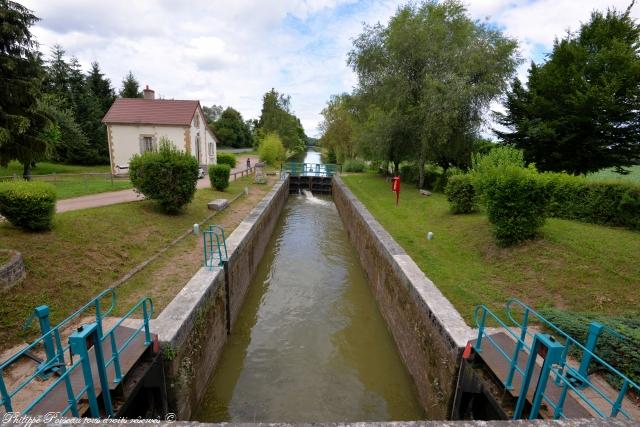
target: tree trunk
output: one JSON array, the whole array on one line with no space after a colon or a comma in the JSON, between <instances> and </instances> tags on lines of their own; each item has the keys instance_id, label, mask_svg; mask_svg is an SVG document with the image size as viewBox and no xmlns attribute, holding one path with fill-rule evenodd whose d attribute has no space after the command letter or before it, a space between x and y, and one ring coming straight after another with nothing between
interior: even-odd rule
<instances>
[{"instance_id":1,"label":"tree trunk","mask_svg":"<svg viewBox=\"0 0 640 427\"><path fill-rule=\"evenodd\" d=\"M424 187L425 173L425 164L424 155L421 153L419 157L418 163L419 167L419 179L418 186L420 190Z\"/></svg>"},{"instance_id":2,"label":"tree trunk","mask_svg":"<svg viewBox=\"0 0 640 427\"><path fill-rule=\"evenodd\" d=\"M31 169L31 163L29 162L25 162L23 165L23 179L27 181L30 181L31 179L31 173L30 175Z\"/></svg>"}]
</instances>

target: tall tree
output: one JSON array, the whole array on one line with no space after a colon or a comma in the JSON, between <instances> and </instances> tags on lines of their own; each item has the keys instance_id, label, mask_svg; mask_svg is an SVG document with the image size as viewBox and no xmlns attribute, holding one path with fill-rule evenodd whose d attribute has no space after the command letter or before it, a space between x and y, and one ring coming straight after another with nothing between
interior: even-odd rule
<instances>
[{"instance_id":1,"label":"tall tree","mask_svg":"<svg viewBox=\"0 0 640 427\"><path fill-rule=\"evenodd\" d=\"M372 146L374 152L386 151L394 163L409 158L417 159L420 170L420 186L423 182L425 161L431 160L446 168L458 163L469 162L473 138L467 137L477 132L490 102L507 88L507 81L512 75L518 62L516 51L517 44L489 25L480 23L469 18L462 3L456 0L425 0L401 7L386 25L365 26L364 31L354 42L354 48L349 54L349 63L357 74L359 97L363 102L361 116L367 138L361 142Z\"/></svg>"},{"instance_id":2,"label":"tall tree","mask_svg":"<svg viewBox=\"0 0 640 427\"><path fill-rule=\"evenodd\" d=\"M244 121L241 114L236 110L231 107L227 107L220 116L219 119L214 122L212 127L221 144L225 146L230 146L235 148L248 147L252 146L252 136L250 130Z\"/></svg>"},{"instance_id":3,"label":"tall tree","mask_svg":"<svg viewBox=\"0 0 640 427\"><path fill-rule=\"evenodd\" d=\"M122 82L122 88L119 94L121 98L142 98L143 94L140 90L139 83L131 71L129 72Z\"/></svg>"},{"instance_id":4,"label":"tall tree","mask_svg":"<svg viewBox=\"0 0 640 427\"><path fill-rule=\"evenodd\" d=\"M49 148L49 141L45 134L52 124L47 116L39 107L37 101L40 96L44 73L41 59L29 29L38 19L31 11L17 3L7 0L0 0L0 14L2 21L0 28L0 166L6 167L11 160L18 160L23 166L23 177L30 180L30 169L35 162L44 158Z\"/></svg>"},{"instance_id":5,"label":"tall tree","mask_svg":"<svg viewBox=\"0 0 640 427\"><path fill-rule=\"evenodd\" d=\"M326 106L321 112L323 119L319 126L322 135L320 141L323 146L335 153L337 162L342 163L347 159L355 158L356 152L356 147L353 126L354 116L351 111L350 96L346 94L332 96Z\"/></svg>"},{"instance_id":6,"label":"tall tree","mask_svg":"<svg viewBox=\"0 0 640 427\"><path fill-rule=\"evenodd\" d=\"M306 142L306 135L299 119L295 116L291 110L291 101L290 96L278 93L273 87L269 92L265 93L263 100L263 105L259 122L259 127L262 134L266 135L273 132L278 134L287 150L294 152L300 152L304 150Z\"/></svg>"},{"instance_id":7,"label":"tall tree","mask_svg":"<svg viewBox=\"0 0 640 427\"><path fill-rule=\"evenodd\" d=\"M224 108L220 105L215 105L215 104L210 107L204 106L203 107L203 112L209 124L211 124L220 118L224 110Z\"/></svg>"},{"instance_id":8,"label":"tall tree","mask_svg":"<svg viewBox=\"0 0 640 427\"><path fill-rule=\"evenodd\" d=\"M535 162L539 170L565 171L575 174L590 172L609 167L623 168L640 162L640 56L640 26L630 17L630 8L623 13L609 8L606 14L596 11L592 13L590 21L582 25L577 33L569 33L564 39L555 41L553 50L547 62L541 65L531 64L527 88L516 78L506 100L506 113L497 115L499 123L507 127L510 131L494 131L505 143L523 149L527 162Z\"/></svg>"}]
</instances>

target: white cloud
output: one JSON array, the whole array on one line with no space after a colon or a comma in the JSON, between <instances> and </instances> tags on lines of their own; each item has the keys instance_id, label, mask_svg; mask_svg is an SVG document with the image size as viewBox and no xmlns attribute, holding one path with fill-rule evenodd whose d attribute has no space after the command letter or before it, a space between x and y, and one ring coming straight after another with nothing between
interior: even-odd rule
<instances>
[{"instance_id":1,"label":"white cloud","mask_svg":"<svg viewBox=\"0 0 640 427\"><path fill-rule=\"evenodd\" d=\"M292 105L309 135L316 135L320 112L331 94L350 91L356 79L346 63L346 54L351 48L351 40L361 32L363 23L386 22L402 2L390 0L280 0L258 2L254 0L197 0L186 2L175 0L142 1L120 0L24 0L24 4L42 18L33 30L45 53L56 43L61 44L70 56L76 55L84 67L96 60L117 89L124 75L131 69L142 85L148 85L166 98L199 99L205 105L215 104L230 105L240 110L245 118L257 117L260 112L262 95L272 87L292 96ZM521 53L527 60L517 74L525 78L529 59L543 49L550 50L554 38L562 36L567 28L577 29L580 22L588 20L591 11L613 5L620 9L626 8L628 0L476 0L467 2L469 11L474 18L495 23L509 35L520 39Z\"/></svg>"}]
</instances>

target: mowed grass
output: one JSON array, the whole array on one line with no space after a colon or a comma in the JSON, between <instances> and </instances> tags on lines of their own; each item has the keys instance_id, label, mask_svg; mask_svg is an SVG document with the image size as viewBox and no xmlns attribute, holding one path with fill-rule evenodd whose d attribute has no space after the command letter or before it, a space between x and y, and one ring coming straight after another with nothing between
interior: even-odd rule
<instances>
[{"instance_id":1,"label":"mowed grass","mask_svg":"<svg viewBox=\"0 0 640 427\"><path fill-rule=\"evenodd\" d=\"M0 249L15 249L23 254L28 274L24 281L7 292L0 294L0 346L4 348L25 339L26 335L21 330L22 324L36 306L43 304L50 305L52 324L58 323L135 266L153 255L191 227L212 213L207 208L207 202L217 198L230 198L239 193L248 185L252 187L249 177L233 182L225 193L204 189L198 190L194 200L180 215L171 216L161 213L152 201L142 201L56 214L53 231L43 233L27 233L5 222L0 223Z\"/></svg>"},{"instance_id":2,"label":"mowed grass","mask_svg":"<svg viewBox=\"0 0 640 427\"><path fill-rule=\"evenodd\" d=\"M614 168L608 169L604 169L592 174L587 175L587 178L591 180L616 180L629 181L633 182L640 183L640 165L624 168L630 170L630 173L626 175L622 175L615 172Z\"/></svg>"},{"instance_id":3,"label":"mowed grass","mask_svg":"<svg viewBox=\"0 0 640 427\"><path fill-rule=\"evenodd\" d=\"M105 192L122 190L132 188L132 184L127 177L111 179L109 165L88 166L70 165L42 162L32 169L32 180L50 182L55 188L59 199L64 199ZM20 180L22 176L22 167L19 163L14 161L6 168L0 167L0 180L5 180L15 176Z\"/></svg>"},{"instance_id":4,"label":"mowed grass","mask_svg":"<svg viewBox=\"0 0 640 427\"><path fill-rule=\"evenodd\" d=\"M43 175L57 173L110 173L110 165L94 165L90 166L80 165L70 165L47 162L39 162L31 170L31 174L36 175ZM10 176L17 175L18 177L22 176L23 171L23 167L18 161L13 161L9 163L8 167L0 167L0 176Z\"/></svg>"},{"instance_id":5,"label":"mowed grass","mask_svg":"<svg viewBox=\"0 0 640 427\"><path fill-rule=\"evenodd\" d=\"M385 180L374 174L356 174L342 177L344 181L375 217L406 251L458 310L468 323L472 324L474 306L482 303L500 311L508 297L516 297L537 308L549 306L577 311L607 314L638 314L640 305L640 233L628 230L557 219L548 219L539 238L516 247L504 249L496 246L490 232L490 224L484 214L454 215L450 213L445 195L421 196L415 188L403 187L400 199L400 206L396 208L394 194ZM430 241L425 236L430 231L434 233L434 239Z\"/></svg>"}]
</instances>

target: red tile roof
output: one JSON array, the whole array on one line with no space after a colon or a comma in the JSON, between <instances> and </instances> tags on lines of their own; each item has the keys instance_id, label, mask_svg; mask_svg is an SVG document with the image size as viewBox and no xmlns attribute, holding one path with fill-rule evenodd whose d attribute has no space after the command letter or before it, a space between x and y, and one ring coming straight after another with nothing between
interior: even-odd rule
<instances>
[{"instance_id":1,"label":"red tile roof","mask_svg":"<svg viewBox=\"0 0 640 427\"><path fill-rule=\"evenodd\" d=\"M116 99L102 120L105 123L132 124L178 125L183 126L189 126L197 108L199 107L199 101L185 100L172 100L129 98Z\"/></svg>"}]
</instances>

